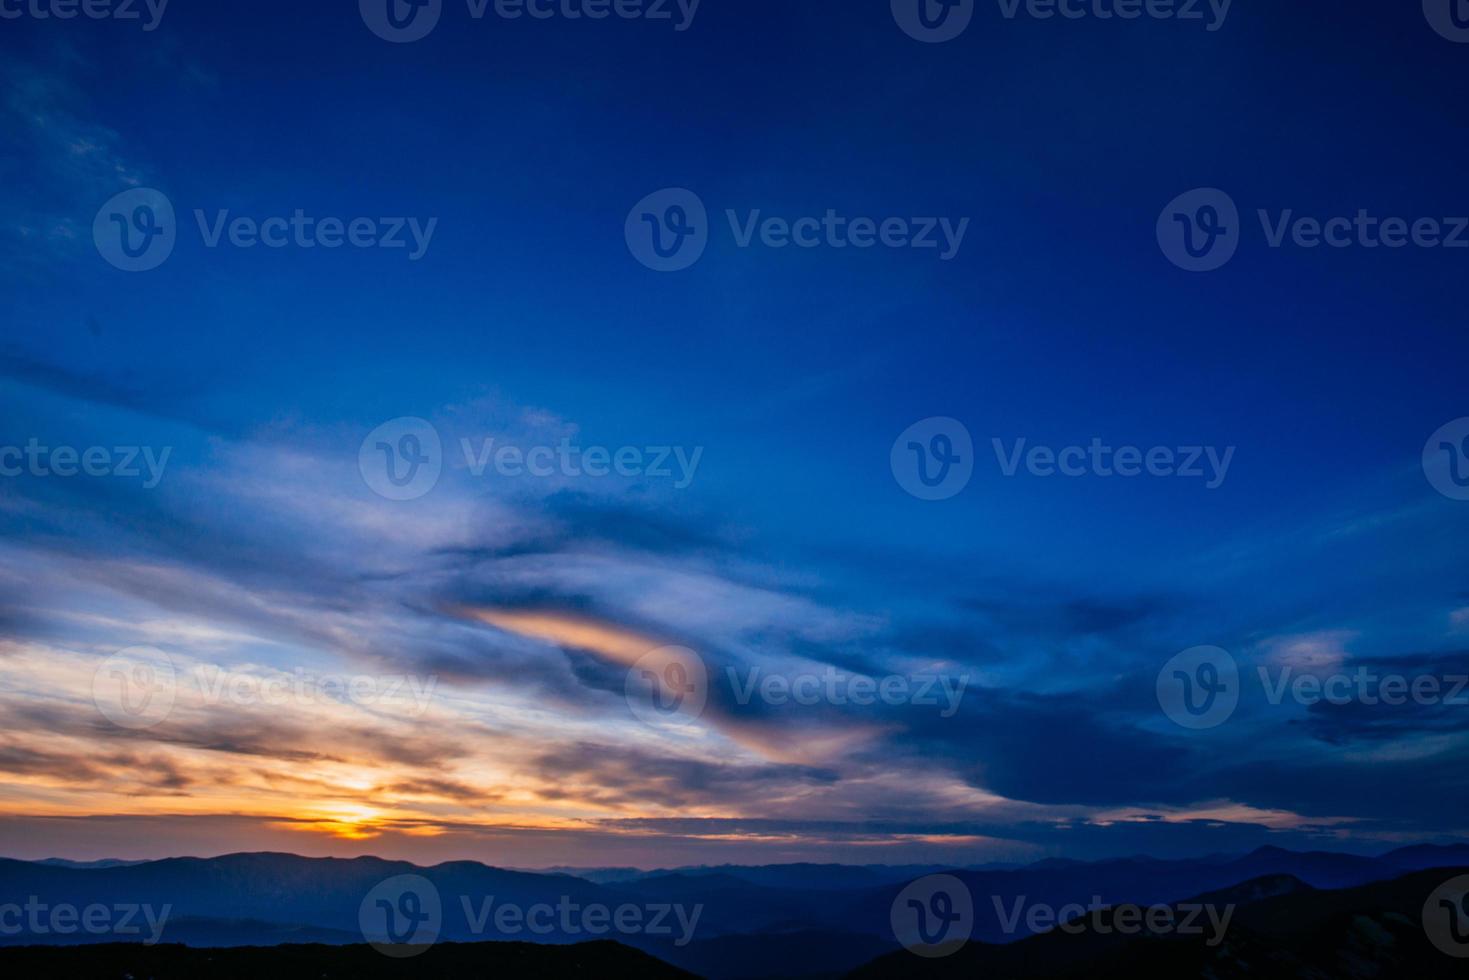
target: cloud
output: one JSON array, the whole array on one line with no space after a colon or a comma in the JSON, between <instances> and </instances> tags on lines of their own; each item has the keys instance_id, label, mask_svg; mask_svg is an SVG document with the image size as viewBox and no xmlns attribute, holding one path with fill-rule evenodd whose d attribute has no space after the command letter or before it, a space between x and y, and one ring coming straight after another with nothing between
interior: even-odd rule
<instances>
[{"instance_id":1,"label":"cloud","mask_svg":"<svg viewBox=\"0 0 1469 980\"><path fill-rule=\"evenodd\" d=\"M8 135L9 176L0 204L0 238L9 264L38 265L48 256L73 256L91 245L91 217L108 197L146 182L148 173L131 159L118 132L93 120L89 103L75 77L86 72L85 62L73 55L69 58L47 58L47 69L24 57L8 60L0 69L0 85L6 93L0 104L0 121Z\"/></svg>"},{"instance_id":2,"label":"cloud","mask_svg":"<svg viewBox=\"0 0 1469 980\"><path fill-rule=\"evenodd\" d=\"M56 404L86 407L46 417L88 419L89 426L44 431L72 442L118 430L176 447L168 476L154 491L102 480L19 479L0 487L0 524L11 600L0 654L1 716L16 733L0 757L6 788L34 814L150 814L166 827L178 813L249 815L260 840L277 831L386 845L409 838L449 842L559 833L587 842L682 833L694 839L742 849L801 839L820 849L1119 847L1146 825L1168 842L1255 841L1268 834L1295 834L1386 833L1393 823L1435 832L1457 820L1427 792L1351 794L1330 780L1425 778L1433 762L1461 753L1457 715L1315 708L1281 730L1280 715L1245 708L1206 745L1167 725L1154 698L1155 671L1173 652L1198 642L1199 616L1219 602L1146 589L1078 590L909 554L901 566L771 551L746 533L627 485L484 481L450 467L433 495L403 504L375 498L357 471L356 448L370 426L277 421L254 429L186 424L120 385L13 359L6 364ZM139 643L165 648L188 673L205 666L243 683L307 673L433 679L433 696L422 714L344 699L278 704L208 701L192 681L165 724L136 732L110 726L91 703L92 670L107 653ZM709 668L708 704L696 724L667 730L639 721L624 695L628 667L650 650L672 643L694 649ZM915 703L775 702L747 695L751 679L802 675L967 677L953 712ZM1240 656L1316 670L1342 665L1355 628L1240 633ZM434 415L445 431L576 432L568 422L496 399L449 407ZM1284 766L1261 731L1283 731L1299 761ZM1423 735L1436 739L1434 759L1399 748Z\"/></svg>"}]
</instances>

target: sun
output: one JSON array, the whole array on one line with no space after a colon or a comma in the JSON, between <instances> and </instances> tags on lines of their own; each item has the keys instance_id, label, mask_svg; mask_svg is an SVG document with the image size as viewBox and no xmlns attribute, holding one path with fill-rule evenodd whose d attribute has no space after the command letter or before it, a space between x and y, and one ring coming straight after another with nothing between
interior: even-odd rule
<instances>
[{"instance_id":1,"label":"sun","mask_svg":"<svg viewBox=\"0 0 1469 980\"><path fill-rule=\"evenodd\" d=\"M343 803L333 803L305 812L288 822L279 825L295 830L323 834L339 839L350 840L365 840L377 837L383 833L385 824L382 812L371 807L359 804Z\"/></svg>"}]
</instances>

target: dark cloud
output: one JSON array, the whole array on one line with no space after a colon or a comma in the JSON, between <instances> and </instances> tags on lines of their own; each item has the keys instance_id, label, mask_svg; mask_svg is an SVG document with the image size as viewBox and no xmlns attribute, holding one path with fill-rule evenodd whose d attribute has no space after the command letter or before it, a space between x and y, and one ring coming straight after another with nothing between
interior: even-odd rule
<instances>
[{"instance_id":1,"label":"dark cloud","mask_svg":"<svg viewBox=\"0 0 1469 980\"><path fill-rule=\"evenodd\" d=\"M1343 665L1334 675L1340 679L1332 685L1312 686L1303 726L1312 737L1330 745L1343 746L1458 734L1469 731L1469 651L1445 655L1415 655L1387 658L1359 658ZM1316 681L1321 678L1305 674L1307 680ZM1279 685L1282 679L1278 676L1271 681Z\"/></svg>"}]
</instances>

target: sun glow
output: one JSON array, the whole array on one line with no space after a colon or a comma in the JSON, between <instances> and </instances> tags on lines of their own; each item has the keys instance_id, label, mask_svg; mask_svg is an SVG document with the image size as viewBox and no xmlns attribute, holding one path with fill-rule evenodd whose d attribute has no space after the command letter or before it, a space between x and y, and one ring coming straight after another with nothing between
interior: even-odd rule
<instances>
[{"instance_id":1,"label":"sun glow","mask_svg":"<svg viewBox=\"0 0 1469 980\"><path fill-rule=\"evenodd\" d=\"M333 803L317 809L305 811L299 818L288 823L276 824L289 829L326 834L339 839L352 840L364 840L376 837L383 833L387 821L381 811L365 805L346 803Z\"/></svg>"}]
</instances>

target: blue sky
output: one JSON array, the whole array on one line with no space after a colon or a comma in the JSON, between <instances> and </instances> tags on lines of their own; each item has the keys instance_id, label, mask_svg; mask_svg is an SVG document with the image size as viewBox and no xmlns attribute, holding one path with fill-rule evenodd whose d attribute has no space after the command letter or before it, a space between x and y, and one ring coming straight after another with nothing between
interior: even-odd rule
<instances>
[{"instance_id":1,"label":"blue sky","mask_svg":"<svg viewBox=\"0 0 1469 980\"><path fill-rule=\"evenodd\" d=\"M12 818L0 846L21 856L224 851L248 845L560 864L786 859L892 860L1227 850L1269 841L1360 848L1459 833L1465 726L1454 708L1269 705L1255 680L1258 666L1452 675L1469 671L1469 589L1462 552L1469 505L1436 492L1419 463L1425 439L1465 409L1462 253L1449 248L1269 248L1255 212L1448 218L1466 213L1457 93L1469 49L1435 35L1417 9L1320 11L1238 2L1219 31L1180 21L1012 20L982 3L962 37L923 45L897 29L887 4L703 2L688 30L645 20L475 20L451 1L431 36L403 45L373 36L351 5L170 6L155 31L116 21L5 21L0 380L5 444L171 447L161 481L24 475L0 480L5 566L0 802ZM97 723L88 665L138 645L250 675L300 668L436 678L434 710L408 720L349 710L330 731L317 718L191 703L145 734ZM825 670L971 678L959 712L738 704L726 671ZM970 219L951 261L918 249L738 248L723 213ZM437 219L430 246L416 262L399 249L206 248L193 215L291 216ZM1003 476L991 441L1062 447L1098 439L1112 446L1234 448L1226 479ZM702 448L694 479L474 476L458 448L491 437L500 444ZM623 703L620 652L627 637L695 649L714 678L697 734L643 727ZM1170 723L1153 693L1157 673L1176 652L1206 643L1230 651L1246 675L1239 710L1221 727L1191 732ZM709 207L711 244L691 269L661 274L635 262L623 235L629 207L662 187L688 187ZM1161 208L1196 186L1225 189L1243 215L1239 253L1218 272L1187 273L1166 260L1154 232ZM177 210L178 245L160 268L128 274L104 262L89 233L99 207L130 187L158 188ZM974 439L974 477L956 497L926 502L903 491L888 461L897 434L931 416L959 419ZM358 473L367 433L400 416L427 419L444 440L444 476L418 500L384 501Z\"/></svg>"}]
</instances>

